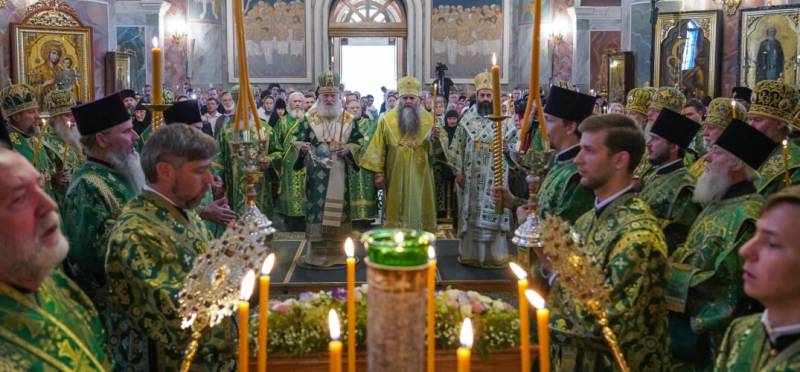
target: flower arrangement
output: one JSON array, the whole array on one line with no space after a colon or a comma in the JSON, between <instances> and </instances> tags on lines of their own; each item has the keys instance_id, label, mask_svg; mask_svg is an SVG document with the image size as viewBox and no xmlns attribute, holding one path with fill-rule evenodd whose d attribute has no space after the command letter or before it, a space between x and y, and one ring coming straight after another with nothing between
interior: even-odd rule
<instances>
[{"instance_id":1,"label":"flower arrangement","mask_svg":"<svg viewBox=\"0 0 800 372\"><path fill-rule=\"evenodd\" d=\"M495 350L518 347L519 343L519 323L516 309L504 301L493 299L474 291L465 291L450 288L436 293L436 316L435 337L437 349L457 349L459 328L464 318L471 317L476 334L473 352L485 358ZM327 316L329 310L334 309L340 314L346 314L346 289L338 288L332 291L308 292L303 293L297 298L270 301L269 328L269 352L296 356L320 354L325 352L329 340ZM363 285L356 288L355 298L356 304L356 343L358 348L364 348L366 340L367 316L366 304L367 286ZM250 339L253 347L257 349L255 341L258 321L257 317L253 317ZM347 329L347 316L342 316L342 328ZM342 342L346 342L347 335L345 331Z\"/></svg>"}]
</instances>

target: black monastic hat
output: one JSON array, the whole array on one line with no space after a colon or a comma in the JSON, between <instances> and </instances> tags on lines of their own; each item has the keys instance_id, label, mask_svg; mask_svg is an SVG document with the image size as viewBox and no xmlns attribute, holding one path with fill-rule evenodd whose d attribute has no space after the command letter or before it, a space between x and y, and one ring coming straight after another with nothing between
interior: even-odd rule
<instances>
[{"instance_id":1,"label":"black monastic hat","mask_svg":"<svg viewBox=\"0 0 800 372\"><path fill-rule=\"evenodd\" d=\"M729 152L740 159L754 169L758 169L762 164L770 155L777 145L777 144L768 137L746 123L737 119L733 119L717 140L715 144Z\"/></svg>"},{"instance_id":2,"label":"black monastic hat","mask_svg":"<svg viewBox=\"0 0 800 372\"><path fill-rule=\"evenodd\" d=\"M164 111L164 120L165 124L182 123L190 125L195 123L202 122L202 118L196 100L189 100L174 103L171 107Z\"/></svg>"},{"instance_id":3,"label":"black monastic hat","mask_svg":"<svg viewBox=\"0 0 800 372\"><path fill-rule=\"evenodd\" d=\"M688 118L669 109L663 108L649 131L661 137L685 150L687 149L698 131L701 127L699 124Z\"/></svg>"},{"instance_id":4,"label":"black monastic hat","mask_svg":"<svg viewBox=\"0 0 800 372\"><path fill-rule=\"evenodd\" d=\"M83 136L94 134L123 123L131 119L130 116L123 103L121 95L117 93L86 104L81 105L71 108L72 113L76 121L79 133Z\"/></svg>"},{"instance_id":5,"label":"black monastic hat","mask_svg":"<svg viewBox=\"0 0 800 372\"><path fill-rule=\"evenodd\" d=\"M123 89L125 90L121 90L119 93L122 99L129 98L136 98L136 92L130 89Z\"/></svg>"},{"instance_id":6,"label":"black monastic hat","mask_svg":"<svg viewBox=\"0 0 800 372\"><path fill-rule=\"evenodd\" d=\"M547 97L547 103L544 108L544 112L568 121L573 121L579 123L592 114L595 103L595 97L566 89L556 86L552 86Z\"/></svg>"},{"instance_id":7,"label":"black monastic hat","mask_svg":"<svg viewBox=\"0 0 800 372\"><path fill-rule=\"evenodd\" d=\"M752 91L750 88L743 86L732 87L732 98L745 100L746 102L750 103L751 101Z\"/></svg>"}]
</instances>

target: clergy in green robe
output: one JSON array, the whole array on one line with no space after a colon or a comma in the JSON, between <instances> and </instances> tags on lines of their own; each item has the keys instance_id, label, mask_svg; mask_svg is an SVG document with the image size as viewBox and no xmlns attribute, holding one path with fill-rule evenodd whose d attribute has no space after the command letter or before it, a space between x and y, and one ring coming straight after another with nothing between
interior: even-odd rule
<instances>
[{"instance_id":1,"label":"clergy in green robe","mask_svg":"<svg viewBox=\"0 0 800 372\"><path fill-rule=\"evenodd\" d=\"M684 155L700 127L697 123L686 117L668 109L663 109L650 130L650 137L647 141L648 155L648 160L655 168L654 174L649 178L640 191L640 197L650 206L651 210L658 220L666 238L670 253L686 239L686 235L700 210L700 206L692 201L695 179L688 172L684 164Z\"/></svg>"},{"instance_id":2,"label":"clergy in green robe","mask_svg":"<svg viewBox=\"0 0 800 372\"><path fill-rule=\"evenodd\" d=\"M765 198L787 186L785 179L788 175L788 185L800 184L800 147L793 141L789 137L790 128L798 122L793 120L794 110L800 98L796 90L782 81L762 80L757 83L753 91L753 101L747 117L748 123L763 133L780 146L774 150L768 160L758 169L760 177L755 182L757 190ZM800 126L795 126L794 130L800 130ZM786 150L788 157L783 155ZM782 149L785 143L786 149Z\"/></svg>"},{"instance_id":3,"label":"clergy in green robe","mask_svg":"<svg viewBox=\"0 0 800 372\"><path fill-rule=\"evenodd\" d=\"M546 176L541 182L536 198L538 215L542 218L548 214L557 215L566 221L573 223L582 215L592 207L594 195L590 189L580 184L580 177L575 159L580 149L580 134L577 126L586 118L590 116L594 107L594 97L558 87L552 87L544 111L545 124L551 147L556 153Z\"/></svg>"},{"instance_id":4,"label":"clergy in green robe","mask_svg":"<svg viewBox=\"0 0 800 372\"><path fill-rule=\"evenodd\" d=\"M112 323L119 330L122 324L130 324L115 318L109 311L109 289L103 265L106 258L108 233L113 226L124 205L138 193L144 181L138 154L133 147L137 137L120 97L113 95L72 109L86 154L88 159L75 173L68 189L62 209L65 224L64 228L71 247L64 269L77 283L95 304L107 329L109 348L118 368L147 367L146 360L131 360L124 357L131 355L130 350L140 349L141 345L120 343L120 336L113 333Z\"/></svg>"},{"instance_id":5,"label":"clergy in green robe","mask_svg":"<svg viewBox=\"0 0 800 372\"><path fill-rule=\"evenodd\" d=\"M704 209L697 217L690 229L684 245L677 248L670 258L672 271L667 292L670 317L671 348L676 370L708 370L712 366L716 351L725 330L732 319L749 311L751 303L741 292L742 263L735 251L753 235L756 216L764 200L755 191L752 181L756 174L754 170L764 161L774 146L773 142L756 130L740 120L733 120L708 153L706 170L698 181L694 194L694 200L704 205Z\"/></svg>"},{"instance_id":6,"label":"clergy in green robe","mask_svg":"<svg viewBox=\"0 0 800 372\"><path fill-rule=\"evenodd\" d=\"M383 227L418 229L430 232L436 232L436 217L433 175L433 143L436 137L432 136L434 125L433 116L420 107L418 94L419 90L419 83L414 77L403 77L398 82L398 93L400 97L397 107L384 113L378 124L367 150L362 156L360 166L375 173L376 187L385 189L383 196Z\"/></svg>"},{"instance_id":7,"label":"clergy in green robe","mask_svg":"<svg viewBox=\"0 0 800 372\"><path fill-rule=\"evenodd\" d=\"M744 262L744 292L761 303L765 309L764 313L751 315L734 320L728 329L721 345L715 368L716 372L760 371L769 372L787 372L800 370L800 278L797 274L797 269L800 265L800 234L796 221L800 220L800 187L796 186L775 193L767 200L758 220L755 236L738 250Z\"/></svg>"},{"instance_id":8,"label":"clergy in green robe","mask_svg":"<svg viewBox=\"0 0 800 372\"><path fill-rule=\"evenodd\" d=\"M365 169L360 169L360 171L348 173L348 188L350 211L350 218L354 228L362 232L370 229L371 225L375 220L377 216L377 191L374 182L374 173ZM347 110L355 119L353 130L358 131L360 140L359 146L354 157L359 162L368 147L369 141L373 136L377 127L377 123L362 115L361 105L358 101L354 100L347 103Z\"/></svg>"},{"instance_id":9,"label":"clergy in green robe","mask_svg":"<svg viewBox=\"0 0 800 372\"><path fill-rule=\"evenodd\" d=\"M360 133L354 126L353 117L344 109L338 93L338 76L330 72L325 72L320 77L320 95L316 104L308 113L294 137L301 154L293 166L297 168L306 167L306 239L308 243L301 263L314 267L327 267L345 263L346 258L340 244L351 234L351 211L348 180L353 172L360 172L354 157L358 152L363 140Z\"/></svg>"},{"instance_id":10,"label":"clergy in green robe","mask_svg":"<svg viewBox=\"0 0 800 372\"><path fill-rule=\"evenodd\" d=\"M727 127L734 116L732 103L737 101L732 99L719 97L710 102L707 113L702 123L703 125L702 134L705 147L710 150L711 146L715 143L723 131ZM689 173L697 179L704 173L706 153L692 164L688 166ZM735 117L741 119L746 117L747 112L744 106L737 102L735 106Z\"/></svg>"},{"instance_id":11,"label":"clergy in green robe","mask_svg":"<svg viewBox=\"0 0 800 372\"><path fill-rule=\"evenodd\" d=\"M60 230L56 204L42 189L38 172L19 154L3 148L0 152L0 173L4 175L0 180L0 242L0 254L3 258L0 262L0 362L3 371L108 371L112 361L106 357L104 348L105 334L97 313L92 303L76 284L64 275L58 267L70 248Z\"/></svg>"},{"instance_id":12,"label":"clergy in green robe","mask_svg":"<svg viewBox=\"0 0 800 372\"><path fill-rule=\"evenodd\" d=\"M299 149L294 144L294 136L301 124L305 119L305 112L302 108L304 98L302 92L294 92L289 97L289 113L281 118L273 129L273 136L272 141L279 144L279 149L276 153L275 165L280 179L275 211L283 217L285 226L291 231L304 231L305 220L306 198L305 194L306 170L305 166L296 170L293 166L298 159Z\"/></svg>"},{"instance_id":13,"label":"clergy in green robe","mask_svg":"<svg viewBox=\"0 0 800 372\"><path fill-rule=\"evenodd\" d=\"M49 145L50 153L54 166L66 181L70 180L72 175L85 161L82 146L79 141L80 136L70 109L75 106L75 98L72 90L56 89L49 92L44 98L44 106L50 116L47 128L44 133L44 140ZM62 209L64 206L64 200L69 182L54 183L55 200Z\"/></svg>"},{"instance_id":14,"label":"clergy in green robe","mask_svg":"<svg viewBox=\"0 0 800 372\"><path fill-rule=\"evenodd\" d=\"M434 151L441 151L443 156L435 156L434 179L436 194L437 217L452 224L456 229L458 220L459 210L458 195L456 191L455 176L455 167L447 160L453 157L449 154L450 146L455 138L455 134L459 126L459 114L454 110L450 110L444 116L444 123L440 125L438 143L434 143Z\"/></svg>"},{"instance_id":15,"label":"clergy in green robe","mask_svg":"<svg viewBox=\"0 0 800 372\"><path fill-rule=\"evenodd\" d=\"M8 120L7 129L11 143L13 149L21 154L32 163L42 176L45 189L52 197L59 200L56 188L63 189L69 182L68 173L58 170L53 159L54 153L53 149L45 138L44 131L46 121L39 116L39 106L33 89L25 84L17 84L6 87L0 93L0 102L3 114Z\"/></svg>"},{"instance_id":16,"label":"clergy in green robe","mask_svg":"<svg viewBox=\"0 0 800 372\"><path fill-rule=\"evenodd\" d=\"M197 256L205 252L210 236L201 219L192 209L198 205L210 187L212 176L210 172L212 158L217 149L215 139L188 125L175 124L161 128L152 135L143 149L142 164L147 180L143 193L127 203L109 237L108 254L105 266L113 298L112 310L134 325L135 330L144 334L148 346L143 351L150 353L150 362L157 371L178 371L193 331L181 328L181 319L177 311L177 296L184 284ZM194 370L211 371L235 369L236 332L232 319L227 317L222 323L206 331L192 365Z\"/></svg>"},{"instance_id":17,"label":"clergy in green robe","mask_svg":"<svg viewBox=\"0 0 800 372\"><path fill-rule=\"evenodd\" d=\"M605 283L610 293L610 303L603 305L608 315L609 326L615 333L620 348L631 371L664 371L669 369L667 322L664 292L667 276L667 250L665 240L656 220L646 203L633 192L632 173L644 150L644 139L642 133L631 120L619 113L589 117L581 123L581 151L576 159L582 184L594 190L596 207L579 218L575 226L576 232L580 234L584 249L605 274ZM619 369L594 317L588 313L582 301L572 297L561 287L559 273L551 273L549 279L555 282L549 293L551 344L550 352L554 371L614 371ZM551 267L546 258L540 255L546 273Z\"/></svg>"}]
</instances>

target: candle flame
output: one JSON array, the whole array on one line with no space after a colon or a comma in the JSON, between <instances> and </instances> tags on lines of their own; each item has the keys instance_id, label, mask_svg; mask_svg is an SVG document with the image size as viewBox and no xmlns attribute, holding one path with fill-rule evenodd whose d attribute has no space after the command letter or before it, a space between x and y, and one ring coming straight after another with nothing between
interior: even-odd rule
<instances>
[{"instance_id":1,"label":"candle flame","mask_svg":"<svg viewBox=\"0 0 800 372\"><path fill-rule=\"evenodd\" d=\"M352 239L348 237L345 242L344 248L346 256L349 258L353 258L354 256L354 244Z\"/></svg>"},{"instance_id":2,"label":"candle flame","mask_svg":"<svg viewBox=\"0 0 800 372\"><path fill-rule=\"evenodd\" d=\"M734 100L732 100L731 103L732 108L735 110L736 108L736 101Z\"/></svg>"},{"instance_id":3,"label":"candle flame","mask_svg":"<svg viewBox=\"0 0 800 372\"><path fill-rule=\"evenodd\" d=\"M512 261L509 265L511 269L518 278L520 280L526 279L527 278L527 274L525 270L520 267L520 266L513 262Z\"/></svg>"},{"instance_id":4,"label":"candle flame","mask_svg":"<svg viewBox=\"0 0 800 372\"><path fill-rule=\"evenodd\" d=\"M67 122L67 125L68 129L71 129L73 124L69 119Z\"/></svg>"},{"instance_id":5,"label":"candle flame","mask_svg":"<svg viewBox=\"0 0 800 372\"><path fill-rule=\"evenodd\" d=\"M428 256L430 260L432 260L436 259L436 254L435 250L433 246L429 246L428 249Z\"/></svg>"},{"instance_id":6,"label":"candle flame","mask_svg":"<svg viewBox=\"0 0 800 372\"><path fill-rule=\"evenodd\" d=\"M492 58L492 65L496 65L497 64L496 61L496 55L497 54L493 53Z\"/></svg>"},{"instance_id":7,"label":"candle flame","mask_svg":"<svg viewBox=\"0 0 800 372\"><path fill-rule=\"evenodd\" d=\"M339 339L341 334L340 329L340 324L338 316L335 310L331 309L328 314L329 328L331 339L335 340Z\"/></svg>"},{"instance_id":8,"label":"candle flame","mask_svg":"<svg viewBox=\"0 0 800 372\"><path fill-rule=\"evenodd\" d=\"M785 149L788 145L788 141L789 140L785 139L783 140L782 141L782 145Z\"/></svg>"},{"instance_id":9,"label":"candle flame","mask_svg":"<svg viewBox=\"0 0 800 372\"><path fill-rule=\"evenodd\" d=\"M159 43L158 42L158 37L153 37L152 42L153 48L158 48Z\"/></svg>"},{"instance_id":10,"label":"candle flame","mask_svg":"<svg viewBox=\"0 0 800 372\"><path fill-rule=\"evenodd\" d=\"M470 318L465 318L462 324L460 332L460 342L462 347L471 348L473 343L473 334L472 323Z\"/></svg>"},{"instance_id":11,"label":"candle flame","mask_svg":"<svg viewBox=\"0 0 800 372\"><path fill-rule=\"evenodd\" d=\"M525 295L531 305L540 310L545 308L545 301L539 293L533 290L529 289L525 291Z\"/></svg>"},{"instance_id":12,"label":"candle flame","mask_svg":"<svg viewBox=\"0 0 800 372\"><path fill-rule=\"evenodd\" d=\"M275 261L275 255L274 253L270 253L264 261L261 271L262 275L269 275L270 273L273 268Z\"/></svg>"},{"instance_id":13,"label":"candle flame","mask_svg":"<svg viewBox=\"0 0 800 372\"><path fill-rule=\"evenodd\" d=\"M248 301L252 293L254 287L255 281L255 274L253 270L249 270L246 274L242 282L240 290L240 299L243 301Z\"/></svg>"}]
</instances>

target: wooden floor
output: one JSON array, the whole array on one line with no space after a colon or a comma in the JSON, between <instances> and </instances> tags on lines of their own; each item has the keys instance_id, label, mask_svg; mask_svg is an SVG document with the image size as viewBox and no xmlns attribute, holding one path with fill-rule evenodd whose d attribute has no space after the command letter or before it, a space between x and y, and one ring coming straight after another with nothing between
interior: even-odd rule
<instances>
[{"instance_id":1,"label":"wooden floor","mask_svg":"<svg viewBox=\"0 0 800 372\"><path fill-rule=\"evenodd\" d=\"M346 271L344 266L328 269L309 269L298 264L306 248L306 241L301 233L279 233L273 243L273 249L276 254L276 265L272 273L272 290L278 293L290 294L308 291L328 290L346 285ZM507 268L497 269L483 269L464 266L458 263L458 240L437 240L436 244L437 258L437 286L441 288L449 287L474 290L485 292L514 292L516 288L512 273ZM356 254L359 258L356 268L356 278L357 286L366 282L366 268L363 258L367 253L357 243Z\"/></svg>"}]
</instances>

